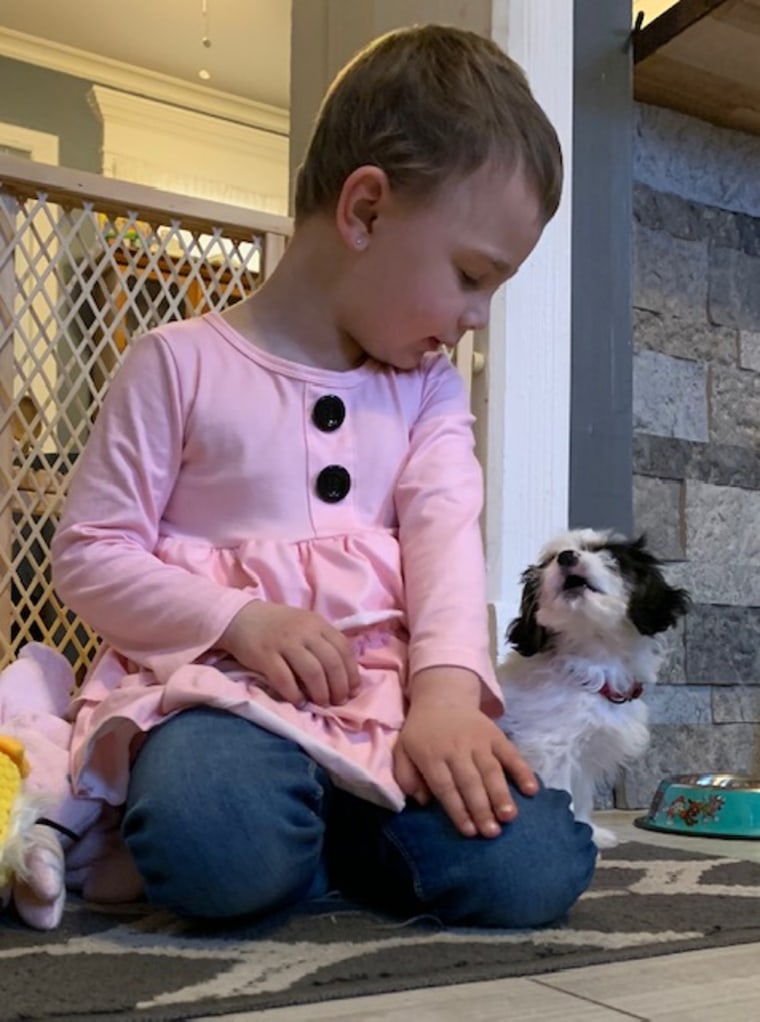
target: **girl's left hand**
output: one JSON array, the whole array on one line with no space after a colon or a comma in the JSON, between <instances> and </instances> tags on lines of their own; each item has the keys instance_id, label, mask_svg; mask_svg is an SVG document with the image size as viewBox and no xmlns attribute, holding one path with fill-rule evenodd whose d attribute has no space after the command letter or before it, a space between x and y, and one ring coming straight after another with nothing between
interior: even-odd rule
<instances>
[{"instance_id":1,"label":"girl's left hand","mask_svg":"<svg viewBox=\"0 0 760 1022\"><path fill-rule=\"evenodd\" d=\"M538 783L533 772L516 748L497 726L479 707L479 678L477 682L477 702L473 697L472 685L460 686L449 676L413 689L411 707L394 749L394 771L397 782L405 793L424 805L432 796L438 799L456 827L465 836L495 837L500 833L501 825L513 819L517 812L505 774L511 776L523 794L530 795L538 791ZM447 668L437 668L434 672L448 674ZM433 669L423 672L432 681Z\"/></svg>"}]
</instances>

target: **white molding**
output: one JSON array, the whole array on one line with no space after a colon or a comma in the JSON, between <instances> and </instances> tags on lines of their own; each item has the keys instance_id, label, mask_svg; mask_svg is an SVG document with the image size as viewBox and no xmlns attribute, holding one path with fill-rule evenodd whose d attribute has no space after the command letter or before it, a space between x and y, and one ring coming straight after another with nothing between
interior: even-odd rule
<instances>
[{"instance_id":1,"label":"white molding","mask_svg":"<svg viewBox=\"0 0 760 1022\"><path fill-rule=\"evenodd\" d=\"M147 130L179 140L192 140L196 144L200 138L204 148L222 148L243 156L281 160L284 152L287 167L287 140L281 136L249 126L217 118L194 110L182 109L165 103L93 84L88 98L92 108L105 128L111 122L143 132Z\"/></svg>"},{"instance_id":2,"label":"white molding","mask_svg":"<svg viewBox=\"0 0 760 1022\"><path fill-rule=\"evenodd\" d=\"M562 204L536 249L514 280L494 298L488 333L486 370L472 387L487 483L483 525L488 568L488 598L492 606L497 653L501 653L505 626L519 608L520 576L552 534L568 525L571 317L571 230L573 78L573 0L492 0L492 37L524 68L535 94L557 130L563 149L565 176ZM485 338L479 338L478 346L482 351Z\"/></svg>"},{"instance_id":3,"label":"white molding","mask_svg":"<svg viewBox=\"0 0 760 1022\"><path fill-rule=\"evenodd\" d=\"M0 126L0 145L6 146L29 153L29 158L35 162L53 165L59 165L59 136L51 133L43 132L3 122Z\"/></svg>"},{"instance_id":4,"label":"white molding","mask_svg":"<svg viewBox=\"0 0 760 1022\"><path fill-rule=\"evenodd\" d=\"M185 193L284 214L287 210L288 178L288 138L279 135L107 88L94 84L90 91L90 103L103 124L102 169L105 175Z\"/></svg>"},{"instance_id":5,"label":"white molding","mask_svg":"<svg viewBox=\"0 0 760 1022\"><path fill-rule=\"evenodd\" d=\"M281 215L287 212L288 190L288 139L259 129L213 118L209 115L94 85L90 91L90 103L103 124L102 171L105 176L252 207Z\"/></svg>"},{"instance_id":6,"label":"white molding","mask_svg":"<svg viewBox=\"0 0 760 1022\"><path fill-rule=\"evenodd\" d=\"M289 134L289 111L275 106L244 99L234 95L114 60L0 26L0 56L33 64L127 92L145 95L172 105L197 110L215 117L240 123L285 136Z\"/></svg>"}]
</instances>

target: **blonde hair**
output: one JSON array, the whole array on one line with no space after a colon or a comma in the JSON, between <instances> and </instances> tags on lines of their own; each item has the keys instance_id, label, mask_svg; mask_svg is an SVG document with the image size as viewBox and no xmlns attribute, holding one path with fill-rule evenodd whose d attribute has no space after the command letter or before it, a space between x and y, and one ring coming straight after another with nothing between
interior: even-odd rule
<instances>
[{"instance_id":1,"label":"blonde hair","mask_svg":"<svg viewBox=\"0 0 760 1022\"><path fill-rule=\"evenodd\" d=\"M346 178L357 167L370 164L380 167L387 175L392 188L415 199L431 198L446 180L466 177L492 158L500 161L507 173L520 166L535 189L547 222L556 213L562 186L562 155L556 132L534 97L523 70L492 41L468 30L440 25L427 25L388 32L365 47L337 75L322 102L303 164L298 171L295 199L296 223L315 213L333 211Z\"/></svg>"}]
</instances>

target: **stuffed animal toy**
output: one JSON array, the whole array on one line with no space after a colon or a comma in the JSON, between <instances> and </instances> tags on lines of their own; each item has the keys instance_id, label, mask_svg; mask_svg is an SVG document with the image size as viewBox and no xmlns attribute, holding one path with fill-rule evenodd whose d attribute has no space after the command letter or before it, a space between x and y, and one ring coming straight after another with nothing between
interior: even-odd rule
<instances>
[{"instance_id":1,"label":"stuffed animal toy","mask_svg":"<svg viewBox=\"0 0 760 1022\"><path fill-rule=\"evenodd\" d=\"M120 836L120 809L71 790L69 753L72 725L66 716L75 682L71 667L62 654L40 643L27 643L16 660L0 672L0 909L12 901L19 916L30 926L47 930L56 927L62 918L67 886L91 901L129 901L141 895L142 881Z\"/></svg>"},{"instance_id":2,"label":"stuffed animal toy","mask_svg":"<svg viewBox=\"0 0 760 1022\"><path fill-rule=\"evenodd\" d=\"M15 875L20 875L23 871L26 841L33 825L36 821L36 813L24 798L23 783L29 771L22 744L16 739L0 735L0 888L5 888Z\"/></svg>"},{"instance_id":3,"label":"stuffed animal toy","mask_svg":"<svg viewBox=\"0 0 760 1022\"><path fill-rule=\"evenodd\" d=\"M4 907L12 900L21 918L37 929L52 929L59 924L65 898L63 853L59 839L43 818L44 800L38 794L27 791L25 783L29 770L22 743L14 737L0 735L0 905Z\"/></svg>"}]
</instances>

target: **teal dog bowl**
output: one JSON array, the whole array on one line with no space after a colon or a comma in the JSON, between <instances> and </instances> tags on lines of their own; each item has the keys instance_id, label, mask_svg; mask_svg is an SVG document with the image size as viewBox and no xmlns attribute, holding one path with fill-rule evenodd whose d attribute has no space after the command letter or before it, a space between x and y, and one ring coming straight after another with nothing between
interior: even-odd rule
<instances>
[{"instance_id":1,"label":"teal dog bowl","mask_svg":"<svg viewBox=\"0 0 760 1022\"><path fill-rule=\"evenodd\" d=\"M636 825L647 830L707 837L760 839L760 778L723 774L693 774L675 776L662 780L655 793L648 814L635 820Z\"/></svg>"}]
</instances>

